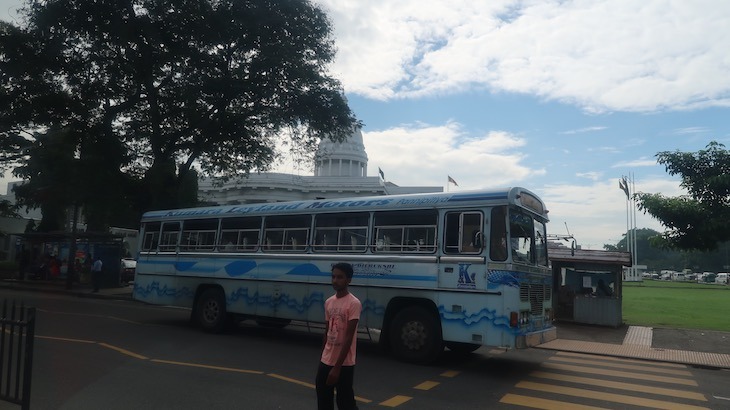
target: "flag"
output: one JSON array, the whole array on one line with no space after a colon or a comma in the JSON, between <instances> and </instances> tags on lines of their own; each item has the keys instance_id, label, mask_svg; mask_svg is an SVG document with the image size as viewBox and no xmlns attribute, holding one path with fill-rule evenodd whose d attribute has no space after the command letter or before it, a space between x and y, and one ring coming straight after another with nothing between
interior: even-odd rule
<instances>
[{"instance_id":1,"label":"flag","mask_svg":"<svg viewBox=\"0 0 730 410\"><path fill-rule=\"evenodd\" d=\"M619 179L619 188L623 190L628 200L630 197L629 191L626 179L625 177L622 177L622 179Z\"/></svg>"},{"instance_id":2,"label":"flag","mask_svg":"<svg viewBox=\"0 0 730 410\"><path fill-rule=\"evenodd\" d=\"M385 180L384 173L381 168L378 168L378 170L380 177L384 180Z\"/></svg>"},{"instance_id":3,"label":"flag","mask_svg":"<svg viewBox=\"0 0 730 410\"><path fill-rule=\"evenodd\" d=\"M458 186L458 183L450 176L448 176L448 181L449 183L453 183L456 186Z\"/></svg>"}]
</instances>

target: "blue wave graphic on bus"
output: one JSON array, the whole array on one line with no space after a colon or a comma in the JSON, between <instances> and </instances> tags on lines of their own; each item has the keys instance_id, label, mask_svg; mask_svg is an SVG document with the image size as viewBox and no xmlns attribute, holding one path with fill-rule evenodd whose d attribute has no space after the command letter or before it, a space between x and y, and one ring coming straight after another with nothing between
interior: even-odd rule
<instances>
[{"instance_id":1,"label":"blue wave graphic on bus","mask_svg":"<svg viewBox=\"0 0 730 410\"><path fill-rule=\"evenodd\" d=\"M361 302L362 306L362 311L363 313L367 312L371 312L376 315L384 315L385 311L385 306L379 305L374 301L370 300L365 300Z\"/></svg>"},{"instance_id":2,"label":"blue wave graphic on bus","mask_svg":"<svg viewBox=\"0 0 730 410\"><path fill-rule=\"evenodd\" d=\"M444 321L455 322L471 327L485 321L490 324L495 328L500 329L511 334L519 334L524 332L524 329L514 328L510 326L509 319L508 317L498 315L496 310L491 310L485 308L472 314L467 314L464 312L457 313L445 310L444 306L439 306L438 309L440 315Z\"/></svg>"},{"instance_id":3,"label":"blue wave graphic on bus","mask_svg":"<svg viewBox=\"0 0 730 410\"><path fill-rule=\"evenodd\" d=\"M186 287L179 289L173 288L166 285L161 287L159 282L155 281L144 287L134 284L134 293L138 293L144 298L148 298L150 294L154 294L158 297L171 297L175 299L182 298L194 298L194 292L190 289Z\"/></svg>"},{"instance_id":4,"label":"blue wave graphic on bus","mask_svg":"<svg viewBox=\"0 0 730 410\"><path fill-rule=\"evenodd\" d=\"M516 272L497 270L488 270L487 281L487 289L495 289L501 286L505 286L519 288L519 281L515 273Z\"/></svg>"},{"instance_id":5,"label":"blue wave graphic on bus","mask_svg":"<svg viewBox=\"0 0 730 410\"><path fill-rule=\"evenodd\" d=\"M250 272L257 267L257 262L250 260L238 260L228 264L223 267L225 271L229 276L234 277L242 276Z\"/></svg>"},{"instance_id":6,"label":"blue wave graphic on bus","mask_svg":"<svg viewBox=\"0 0 730 410\"><path fill-rule=\"evenodd\" d=\"M306 297L301 301L286 294L282 294L277 297L270 295L262 295L257 292L249 296L249 288L239 288L227 297L228 304L234 304L241 301L250 306L268 306L272 308L284 306L301 314L308 310L313 305L317 304L324 305L324 295L320 292L316 292Z\"/></svg>"}]
</instances>

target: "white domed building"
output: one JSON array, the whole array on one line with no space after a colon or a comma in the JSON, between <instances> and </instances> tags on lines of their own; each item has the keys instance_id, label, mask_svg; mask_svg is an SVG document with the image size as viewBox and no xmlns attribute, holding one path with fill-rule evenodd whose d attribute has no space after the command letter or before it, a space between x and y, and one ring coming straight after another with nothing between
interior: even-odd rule
<instances>
[{"instance_id":1,"label":"white domed building","mask_svg":"<svg viewBox=\"0 0 730 410\"><path fill-rule=\"evenodd\" d=\"M326 140L321 143L315 156L314 175L298 175L274 172L260 173L251 173L247 179L233 180L222 184L215 184L209 179L199 180L199 199L209 204L224 205L302 200L415 193L442 192L443 186L423 186L403 187L382 179L380 175L368 176L368 160L363 141L361 130L357 129L346 141L339 143Z\"/></svg>"}]
</instances>

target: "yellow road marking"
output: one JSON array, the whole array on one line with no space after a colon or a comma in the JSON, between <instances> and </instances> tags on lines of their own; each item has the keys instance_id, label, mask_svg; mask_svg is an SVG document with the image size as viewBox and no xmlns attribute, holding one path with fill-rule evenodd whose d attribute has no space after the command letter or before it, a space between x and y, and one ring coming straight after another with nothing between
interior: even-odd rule
<instances>
[{"instance_id":1,"label":"yellow road marking","mask_svg":"<svg viewBox=\"0 0 730 410\"><path fill-rule=\"evenodd\" d=\"M554 369L570 371L581 373L595 374L618 377L644 380L685 385L697 387L696 381L689 379L683 379L679 378L637 373L618 371L606 369L592 368L554 363L543 363L542 367L550 369Z\"/></svg>"},{"instance_id":2,"label":"yellow road marking","mask_svg":"<svg viewBox=\"0 0 730 410\"><path fill-rule=\"evenodd\" d=\"M96 344L97 342L96 341L77 339L67 338L57 337L45 336L41 336L35 335L36 338L52 340L70 342L80 343L91 344Z\"/></svg>"},{"instance_id":3,"label":"yellow road marking","mask_svg":"<svg viewBox=\"0 0 730 410\"><path fill-rule=\"evenodd\" d=\"M577 404L573 403L538 398L513 394L507 394L499 401L502 403L547 410L602 410L605 408Z\"/></svg>"},{"instance_id":4,"label":"yellow road marking","mask_svg":"<svg viewBox=\"0 0 730 410\"><path fill-rule=\"evenodd\" d=\"M596 379L560 374L538 371L536 371L530 374L534 377L588 385L605 387L624 390L661 395L701 401L708 401L703 394L689 391L639 385L631 383L619 382L602 379Z\"/></svg>"},{"instance_id":5,"label":"yellow road marking","mask_svg":"<svg viewBox=\"0 0 730 410\"><path fill-rule=\"evenodd\" d=\"M255 374L262 375L265 373L261 371L242 369L232 368L216 366L200 364L181 362L165 360L157 359L152 359L151 362L170 364L184 366L201 368L233 372L251 374Z\"/></svg>"},{"instance_id":6,"label":"yellow road marking","mask_svg":"<svg viewBox=\"0 0 730 410\"><path fill-rule=\"evenodd\" d=\"M658 409L707 409L703 407L672 402L611 393L601 392L562 386L558 386L534 382L522 381L517 384L516 387L526 389L544 392L584 398L588 397L592 399L624 404L648 407Z\"/></svg>"},{"instance_id":7,"label":"yellow road marking","mask_svg":"<svg viewBox=\"0 0 730 410\"><path fill-rule=\"evenodd\" d=\"M125 349L110 345L109 344L100 342L99 345L119 352L126 355L139 359L146 360L148 359L148 357L135 353Z\"/></svg>"},{"instance_id":8,"label":"yellow road marking","mask_svg":"<svg viewBox=\"0 0 730 410\"><path fill-rule=\"evenodd\" d=\"M439 382L429 381L425 381L414 387L414 389L423 390L429 390L434 387L439 385L440 383Z\"/></svg>"},{"instance_id":9,"label":"yellow road marking","mask_svg":"<svg viewBox=\"0 0 730 410\"><path fill-rule=\"evenodd\" d=\"M608 356L600 356L601 360L629 363L651 365L649 366L665 367L682 368L686 370L687 366L682 364L665 362L659 362L643 360L631 359L620 358ZM562 356L579 357L592 359L596 359L598 357L595 355L581 353L569 352L558 352L557 355Z\"/></svg>"},{"instance_id":10,"label":"yellow road marking","mask_svg":"<svg viewBox=\"0 0 730 410\"><path fill-rule=\"evenodd\" d=\"M689 371L683 370L652 368L648 366L619 363L610 362L598 359L594 360L589 360L574 358L560 357L552 356L549 360L554 361L558 361L570 363L589 365L597 365L603 367L622 368L620 369L643 371L656 373L669 374L679 376L687 376L691 377L692 375Z\"/></svg>"},{"instance_id":11,"label":"yellow road marking","mask_svg":"<svg viewBox=\"0 0 730 410\"><path fill-rule=\"evenodd\" d=\"M412 397L405 396L399 395L397 395L387 400L380 403L378 403L382 406L389 407L396 407L412 399Z\"/></svg>"},{"instance_id":12,"label":"yellow road marking","mask_svg":"<svg viewBox=\"0 0 730 410\"><path fill-rule=\"evenodd\" d=\"M357 396L355 396L355 400L358 401L365 403L370 403L373 401L368 399L367 399Z\"/></svg>"},{"instance_id":13,"label":"yellow road marking","mask_svg":"<svg viewBox=\"0 0 730 410\"><path fill-rule=\"evenodd\" d=\"M62 315L78 316L89 317L104 318L134 324L140 325L143 323L113 316L82 313L63 312L53 311L41 309L36 309L41 312Z\"/></svg>"},{"instance_id":14,"label":"yellow road marking","mask_svg":"<svg viewBox=\"0 0 730 410\"><path fill-rule=\"evenodd\" d=\"M461 373L459 371L450 370L448 371L442 372L440 376L451 378L455 377L456 376Z\"/></svg>"},{"instance_id":15,"label":"yellow road marking","mask_svg":"<svg viewBox=\"0 0 730 410\"><path fill-rule=\"evenodd\" d=\"M314 389L317 387L313 384L299 380L273 373L268 373L267 375L281 380L300 385L306 387ZM366 399L361 397L355 396L355 400L365 403L369 403L373 400Z\"/></svg>"},{"instance_id":16,"label":"yellow road marking","mask_svg":"<svg viewBox=\"0 0 730 410\"><path fill-rule=\"evenodd\" d=\"M315 388L317 387L313 384L295 379L280 375L274 373L270 373L267 375L284 381L285 381L300 385L311 388Z\"/></svg>"}]
</instances>

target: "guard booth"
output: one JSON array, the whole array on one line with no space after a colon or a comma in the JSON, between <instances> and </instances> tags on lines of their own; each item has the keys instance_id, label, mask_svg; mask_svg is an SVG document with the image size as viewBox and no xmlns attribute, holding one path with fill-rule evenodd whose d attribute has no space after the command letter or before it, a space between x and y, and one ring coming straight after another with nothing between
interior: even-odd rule
<instances>
[{"instance_id":1,"label":"guard booth","mask_svg":"<svg viewBox=\"0 0 730 410\"><path fill-rule=\"evenodd\" d=\"M561 321L616 327L623 325L622 312L622 274L625 266L631 266L631 254L627 252L595 250L572 249L562 246L555 247L551 246L548 250L548 256L552 267L553 277L553 301L555 301L555 319Z\"/></svg>"},{"instance_id":2,"label":"guard booth","mask_svg":"<svg viewBox=\"0 0 730 410\"><path fill-rule=\"evenodd\" d=\"M22 280L29 279L52 280L66 281L69 263L74 263L74 276L72 283L90 284L90 269L93 258L99 257L102 261L102 274L100 284L102 288L121 287L120 269L123 252L123 236L106 233L80 232L74 235L66 232L51 232L49 233L27 233L19 235L22 242L22 249L28 262L22 273ZM75 246L71 245L75 237Z\"/></svg>"}]
</instances>

